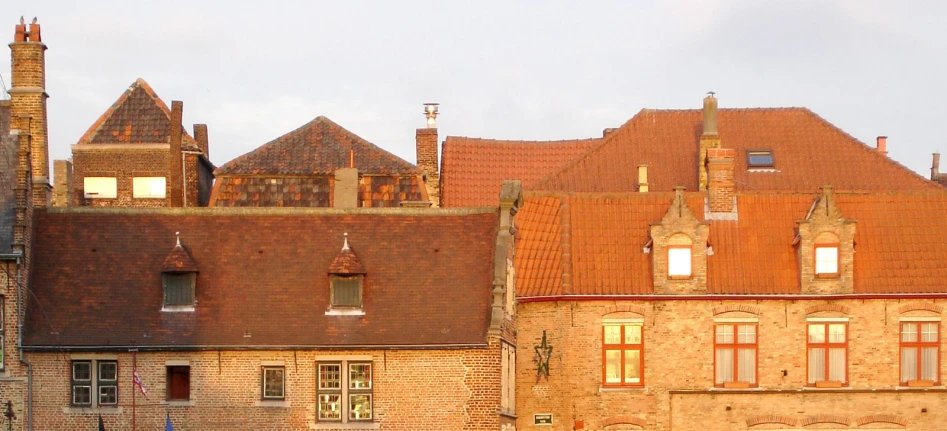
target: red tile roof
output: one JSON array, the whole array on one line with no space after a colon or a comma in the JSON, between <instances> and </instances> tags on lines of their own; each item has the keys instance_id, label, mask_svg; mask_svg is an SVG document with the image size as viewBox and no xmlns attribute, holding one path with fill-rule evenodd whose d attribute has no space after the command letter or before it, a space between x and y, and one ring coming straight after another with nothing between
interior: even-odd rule
<instances>
[{"instance_id":1,"label":"red tile roof","mask_svg":"<svg viewBox=\"0 0 947 431\"><path fill-rule=\"evenodd\" d=\"M555 141L522 141L496 140L460 137L447 137L443 145L443 154L441 166L441 205L445 207L472 206L492 206L498 204L498 193L503 180L516 179L521 180L526 187L556 170L602 141L601 138Z\"/></svg>"},{"instance_id":2,"label":"red tile roof","mask_svg":"<svg viewBox=\"0 0 947 431\"><path fill-rule=\"evenodd\" d=\"M346 234L343 247L338 255L333 260L329 266L328 273L333 274L365 274L366 272L360 261L355 253L351 248L348 243Z\"/></svg>"},{"instance_id":3,"label":"red tile roof","mask_svg":"<svg viewBox=\"0 0 947 431\"><path fill-rule=\"evenodd\" d=\"M718 114L719 134L723 147L735 149L737 156L734 161L734 180L738 190L761 191L790 191L809 190L829 183L839 190L871 191L934 189L938 186L854 138L805 108L766 108L762 109L719 109ZM683 186L692 191L698 188L697 156L702 125L702 110L656 110L644 109L616 131L608 135L601 144L546 178L533 184L530 189L575 192L635 192L638 181L636 167L642 164L649 165L649 183L651 191L670 191L676 186ZM771 170L748 171L745 153L751 149L768 149L772 151L775 167Z\"/></svg>"},{"instance_id":4,"label":"red tile roof","mask_svg":"<svg viewBox=\"0 0 947 431\"><path fill-rule=\"evenodd\" d=\"M199 272L197 264L183 246L178 242L169 254L165 259L161 269L162 272Z\"/></svg>"},{"instance_id":5,"label":"red tile roof","mask_svg":"<svg viewBox=\"0 0 947 431\"><path fill-rule=\"evenodd\" d=\"M139 77L93 124L79 140L76 144L101 144L168 143L170 138L171 118L170 110L163 100L157 96L148 83ZM198 150L197 143L182 127L184 146L191 150Z\"/></svg>"},{"instance_id":6,"label":"red tile roof","mask_svg":"<svg viewBox=\"0 0 947 431\"><path fill-rule=\"evenodd\" d=\"M485 344L491 304L498 217L496 210L471 209L449 210L418 209L390 210L300 210L246 209L234 212L208 209L179 210L37 210L33 268L46 269L33 271L25 344L34 348L41 347L122 346L190 348L197 346L233 346L237 347L479 345ZM329 305L329 267L342 245L344 231L364 268L363 316L326 316ZM200 269L196 284L195 312L162 312L161 268L176 231Z\"/></svg>"},{"instance_id":7,"label":"red tile roof","mask_svg":"<svg viewBox=\"0 0 947 431\"><path fill-rule=\"evenodd\" d=\"M650 237L649 223L660 221L673 199L673 193L569 194L529 192L517 216L517 288L519 296L602 295L632 295L653 293L651 255L642 252ZM846 218L856 220L854 282L855 293L947 293L947 264L947 217L947 193L935 191L876 193L835 192L835 201ZM798 221L803 219L820 192L807 193L743 193L738 196L738 220L710 220L710 243L715 253L708 258L708 293L727 294L799 294L799 268L796 248L792 245ZM687 193L688 205L700 220L704 217L704 193Z\"/></svg>"},{"instance_id":8,"label":"red tile roof","mask_svg":"<svg viewBox=\"0 0 947 431\"><path fill-rule=\"evenodd\" d=\"M215 175L278 174L287 175L332 175L337 169L350 167L350 161L354 161L354 166L362 174L407 174L416 175L421 173L417 167L365 140L323 116L319 116L310 122L253 150L223 165L215 171Z\"/></svg>"}]
</instances>

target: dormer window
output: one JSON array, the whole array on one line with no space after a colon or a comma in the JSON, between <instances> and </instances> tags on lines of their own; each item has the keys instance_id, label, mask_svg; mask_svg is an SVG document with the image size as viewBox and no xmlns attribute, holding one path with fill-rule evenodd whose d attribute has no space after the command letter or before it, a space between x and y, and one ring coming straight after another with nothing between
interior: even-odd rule
<instances>
[{"instance_id":1,"label":"dormer window","mask_svg":"<svg viewBox=\"0 0 947 431\"><path fill-rule=\"evenodd\" d=\"M345 232L343 246L340 252L330 264L328 272L329 278L329 307L325 314L329 315L364 315L363 306L363 284L366 272L354 251L349 245L346 232Z\"/></svg>"},{"instance_id":2,"label":"dormer window","mask_svg":"<svg viewBox=\"0 0 947 431\"><path fill-rule=\"evenodd\" d=\"M195 291L196 273L165 273L163 276L163 282L164 304L165 308L185 306L193 307L195 300Z\"/></svg>"},{"instance_id":3,"label":"dormer window","mask_svg":"<svg viewBox=\"0 0 947 431\"><path fill-rule=\"evenodd\" d=\"M196 302L196 280L198 269L196 263L181 243L180 233L176 231L176 244L162 264L162 288L163 294L162 311L194 311Z\"/></svg>"},{"instance_id":4,"label":"dormer window","mask_svg":"<svg viewBox=\"0 0 947 431\"><path fill-rule=\"evenodd\" d=\"M691 277L692 273L692 241L687 235L681 234L671 236L668 241L668 277L671 279L687 279Z\"/></svg>"},{"instance_id":5,"label":"dormer window","mask_svg":"<svg viewBox=\"0 0 947 431\"><path fill-rule=\"evenodd\" d=\"M839 252L838 245L830 244L819 244L814 247L815 251L815 272L817 277L837 277L839 273L838 269L839 267L838 263Z\"/></svg>"},{"instance_id":6,"label":"dormer window","mask_svg":"<svg viewBox=\"0 0 947 431\"><path fill-rule=\"evenodd\" d=\"M747 150L747 165L749 169L753 169L758 168L758 169L773 168L774 164L773 154L771 150L765 149L761 149L757 150Z\"/></svg>"}]
</instances>

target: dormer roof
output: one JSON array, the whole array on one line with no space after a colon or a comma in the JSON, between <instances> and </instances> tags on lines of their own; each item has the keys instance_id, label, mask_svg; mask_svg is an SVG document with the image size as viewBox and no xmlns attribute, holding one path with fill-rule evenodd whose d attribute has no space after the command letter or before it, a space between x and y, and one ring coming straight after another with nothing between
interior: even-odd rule
<instances>
[{"instance_id":1,"label":"dormer roof","mask_svg":"<svg viewBox=\"0 0 947 431\"><path fill-rule=\"evenodd\" d=\"M346 275L365 274L366 272L357 256L356 255L349 245L346 232L343 246L340 252L333 260L329 266L328 271L329 274L338 275Z\"/></svg>"},{"instance_id":2,"label":"dormer roof","mask_svg":"<svg viewBox=\"0 0 947 431\"><path fill-rule=\"evenodd\" d=\"M196 263L181 243L179 233L176 233L177 237L176 244L164 260L162 267L162 272L199 272L198 267Z\"/></svg>"}]
</instances>

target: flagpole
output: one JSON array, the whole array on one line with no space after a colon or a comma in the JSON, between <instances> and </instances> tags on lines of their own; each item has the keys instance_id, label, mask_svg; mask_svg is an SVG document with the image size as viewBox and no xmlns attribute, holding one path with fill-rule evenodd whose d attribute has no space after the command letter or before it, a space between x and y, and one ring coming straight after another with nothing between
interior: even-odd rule
<instances>
[{"instance_id":1,"label":"flagpole","mask_svg":"<svg viewBox=\"0 0 947 431\"><path fill-rule=\"evenodd\" d=\"M137 349L132 349L133 367L133 382L131 390L133 398L132 401L132 430L135 431L137 430L136 425L136 392L134 376L138 375L137 374Z\"/></svg>"}]
</instances>

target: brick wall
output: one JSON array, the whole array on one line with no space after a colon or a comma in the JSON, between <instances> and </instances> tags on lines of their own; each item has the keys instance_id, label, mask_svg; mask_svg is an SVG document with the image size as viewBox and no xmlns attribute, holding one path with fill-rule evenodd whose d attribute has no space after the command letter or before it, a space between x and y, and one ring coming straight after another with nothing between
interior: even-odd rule
<instances>
[{"instance_id":1,"label":"brick wall","mask_svg":"<svg viewBox=\"0 0 947 431\"><path fill-rule=\"evenodd\" d=\"M167 147L162 148L148 149L91 149L85 150L73 149L73 178L74 184L73 205L82 206L160 207L169 206L170 201L167 197L163 199L137 199L133 197L133 177L168 177L168 167L169 153ZM113 199L84 199L84 177L115 177L117 181L117 197ZM168 180L166 187L171 184Z\"/></svg>"},{"instance_id":2,"label":"brick wall","mask_svg":"<svg viewBox=\"0 0 947 431\"><path fill-rule=\"evenodd\" d=\"M423 171L426 180L425 184L429 196L433 206L436 207L440 205L439 191L438 136L436 128L416 129L416 157L417 166Z\"/></svg>"},{"instance_id":3,"label":"brick wall","mask_svg":"<svg viewBox=\"0 0 947 431\"><path fill-rule=\"evenodd\" d=\"M373 365L373 392L375 421L382 430L499 430L500 374L499 342L494 338L486 348L438 350L268 351L226 351L137 353L138 372L148 392L148 399L136 394L135 422L138 429L163 429L166 411L170 413L175 429L229 430L238 429L283 430L306 430L315 424L316 361L322 357L369 356ZM96 430L97 414L101 413L107 429L130 429L132 418L132 353L97 353L103 358L117 358L119 369L119 409L69 409L70 359L88 354L50 353L27 353L35 367L34 384L39 389L35 395L35 429ZM167 361L188 361L191 368L191 396L194 406L169 406L164 402ZM279 362L285 367L286 399L283 406L261 406L261 365Z\"/></svg>"},{"instance_id":4,"label":"brick wall","mask_svg":"<svg viewBox=\"0 0 947 431\"><path fill-rule=\"evenodd\" d=\"M647 429L665 430L746 429L748 420L769 414L790 418L800 427L807 421L836 416L846 417L852 425L869 416L888 415L903 418L909 430L939 429L947 419L947 390L900 387L899 317L911 316L938 317L947 300L812 300L711 301L707 300L540 302L520 304L518 317L517 430L572 430L576 420L584 421L584 430L640 429L630 423L639 422ZM734 390L714 387L714 317L758 317L758 388ZM644 321L644 387L611 389L602 386L602 318L641 317ZM848 317L848 388L818 389L807 386L807 317ZM545 329L548 343L554 346L549 379L537 379L534 346L539 344ZM533 414L553 413L555 426L533 426Z\"/></svg>"},{"instance_id":5,"label":"brick wall","mask_svg":"<svg viewBox=\"0 0 947 431\"><path fill-rule=\"evenodd\" d=\"M55 186L53 191L52 206L57 207L63 207L71 205L73 201L73 193L74 187L72 173L73 168L71 160L54 160L54 170Z\"/></svg>"},{"instance_id":6,"label":"brick wall","mask_svg":"<svg viewBox=\"0 0 947 431\"><path fill-rule=\"evenodd\" d=\"M12 116L16 118L23 115L28 115L32 117L31 131L32 139L32 171L38 182L33 191L33 201L38 206L48 206L51 188L49 183L47 110L46 103L48 96L45 91L45 55L46 45L41 42L39 25L28 25L29 32L21 38L21 34L26 31L27 27L17 26L15 42L11 43L11 86L10 93L12 108Z\"/></svg>"}]
</instances>

